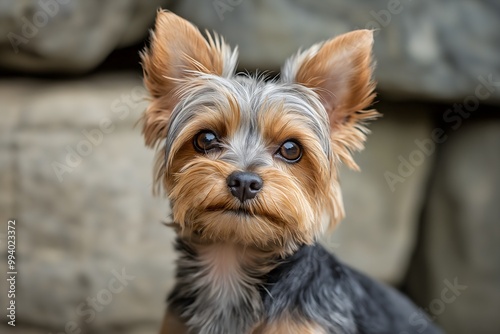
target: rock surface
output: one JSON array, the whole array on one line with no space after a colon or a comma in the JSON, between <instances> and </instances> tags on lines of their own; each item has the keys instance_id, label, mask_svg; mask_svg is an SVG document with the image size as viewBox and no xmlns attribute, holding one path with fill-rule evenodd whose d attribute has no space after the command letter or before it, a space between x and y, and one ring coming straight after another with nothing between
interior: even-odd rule
<instances>
[{"instance_id":1,"label":"rock surface","mask_svg":"<svg viewBox=\"0 0 500 334\"><path fill-rule=\"evenodd\" d=\"M500 326L500 319L497 314L500 309L500 245L499 241L500 231L500 121L496 119L469 120L450 134L448 141L443 144L442 154L438 162L429 195L427 207L425 211L422 241L410 271L408 286L410 294L450 333L476 333L491 334L498 333Z\"/></svg>"},{"instance_id":2,"label":"rock surface","mask_svg":"<svg viewBox=\"0 0 500 334\"><path fill-rule=\"evenodd\" d=\"M19 271L17 286L18 322L21 329L30 326L60 333L71 320L85 333L155 333L164 310L165 293L172 283L173 256L171 231L160 223L169 214L166 201L151 196L152 153L145 149L139 129L134 126L146 103L143 99L145 94L139 75L122 74L95 77L80 81L53 82L16 80L0 82L0 96L3 116L0 158L1 177L0 214L2 222L13 216L17 219ZM133 278L121 284L116 282L116 272L122 274L122 270ZM65 166L64 173L54 169L55 162ZM97 299L95 310L87 298ZM1 290L5 291L5 280L1 280ZM0 261L2 271L6 262ZM2 297L2 309L6 299Z\"/></svg>"},{"instance_id":3,"label":"rock surface","mask_svg":"<svg viewBox=\"0 0 500 334\"><path fill-rule=\"evenodd\" d=\"M278 69L286 58L298 49L357 28L376 29L375 55L378 63L376 75L380 90L394 98L423 98L442 101L461 100L474 93L481 77L493 76L493 82L500 85L500 22L497 2L493 0L479 2L472 0L415 1L409 0L314 0L306 2L295 0L258 1L226 0L207 1L193 0L174 1L162 0L149 1L47 0L31 1L3 0L0 7L0 66L15 71L42 73L65 73L86 72L96 67L115 49L143 41L152 25L156 7L168 8L192 21L203 29L215 30L227 38L230 43L240 47L241 67L251 69ZM500 103L500 90L496 89L489 103Z\"/></svg>"},{"instance_id":4,"label":"rock surface","mask_svg":"<svg viewBox=\"0 0 500 334\"><path fill-rule=\"evenodd\" d=\"M50 73L56 72L71 73L86 72L96 67L115 49L137 43L145 38L147 31L153 23L157 8L168 5L168 0L139 1L133 0L116 0L112 1L88 0L40 0L36 1L22 0L2 0L0 6L0 66L23 72Z\"/></svg>"}]
</instances>

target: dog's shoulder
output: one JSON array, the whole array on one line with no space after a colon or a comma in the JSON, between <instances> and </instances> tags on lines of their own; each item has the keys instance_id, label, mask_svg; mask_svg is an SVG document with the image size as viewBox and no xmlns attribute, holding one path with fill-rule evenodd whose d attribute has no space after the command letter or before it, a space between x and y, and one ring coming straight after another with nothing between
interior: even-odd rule
<instances>
[{"instance_id":1,"label":"dog's shoulder","mask_svg":"<svg viewBox=\"0 0 500 334\"><path fill-rule=\"evenodd\" d=\"M354 307L351 296L353 287L349 279L349 273L344 265L320 245L316 244L311 246L303 246L294 254L280 263L267 277L265 288L262 294L266 317L272 321L292 313L296 319L320 324L327 332L344 333L356 333L356 327L354 319Z\"/></svg>"},{"instance_id":2,"label":"dog's shoulder","mask_svg":"<svg viewBox=\"0 0 500 334\"><path fill-rule=\"evenodd\" d=\"M377 281L344 264L320 245L316 244L311 246L304 246L289 258L285 260L269 274L265 288L262 294L266 316L270 319L277 319L292 312L297 318L301 318L305 321L319 324L329 333L441 333L432 323L430 319L407 298L393 288Z\"/></svg>"}]
</instances>

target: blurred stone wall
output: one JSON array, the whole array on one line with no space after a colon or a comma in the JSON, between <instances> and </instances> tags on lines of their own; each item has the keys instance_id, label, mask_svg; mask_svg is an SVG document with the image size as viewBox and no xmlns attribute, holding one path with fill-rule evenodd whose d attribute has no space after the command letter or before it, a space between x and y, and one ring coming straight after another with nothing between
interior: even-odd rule
<instances>
[{"instance_id":1,"label":"blurred stone wall","mask_svg":"<svg viewBox=\"0 0 500 334\"><path fill-rule=\"evenodd\" d=\"M18 280L17 284L18 324L24 332L32 328L36 333L61 331L72 322L86 333L153 333L163 314L165 297L172 280L173 260L171 231L161 224L168 214L168 207L164 200L153 198L151 194L152 166L152 152L145 150L139 129L134 126L145 106L145 93L139 74L121 73L81 79L58 81L16 79L0 82L0 98L3 102L2 140L0 148L1 190L0 210L2 222L13 216L17 219L18 255ZM117 272L121 274L124 269L125 274L134 278L123 283L113 282ZM120 291L109 296L110 284ZM5 279L0 284L2 292L6 290ZM87 297L97 300L95 308ZM6 269L2 260L2 270Z\"/></svg>"},{"instance_id":2,"label":"blurred stone wall","mask_svg":"<svg viewBox=\"0 0 500 334\"><path fill-rule=\"evenodd\" d=\"M0 79L0 220L18 219L18 333L69 333L79 328L83 333L156 333L163 313L166 292L172 286L175 255L172 250L173 232L160 223L168 218L168 202L151 195L153 153L145 148L136 123L147 102L139 71L100 72L89 75L50 79L50 74L87 72L100 64L116 48L136 44L138 49L153 20L156 5L165 5L204 28L215 29L233 44L239 44L242 68L277 69L284 59L299 48L355 28L378 28L375 44L380 101L376 106L385 116L372 124L366 150L356 156L362 172L340 171L348 218L323 242L348 263L381 280L404 288L428 312L451 333L499 333L500 325L494 311L500 309L500 192L500 114L499 27L500 10L494 1L336 1L174 1L108 1L48 0L40 2L0 0L0 66L12 73L45 73L46 78L19 77L15 74ZM33 24L57 5L57 13L31 37L24 36L23 27ZM454 295L442 292L456 281L465 288ZM27 39L15 51L11 32ZM1 255L4 251L5 232L0 231ZM0 291L6 291L6 281L0 281ZM0 306L4 308L5 297L0 294ZM0 324L1 333L12 330ZM0 260L0 270L5 271L5 263Z\"/></svg>"},{"instance_id":3,"label":"blurred stone wall","mask_svg":"<svg viewBox=\"0 0 500 334\"><path fill-rule=\"evenodd\" d=\"M169 5L169 0L138 1L134 0L114 0L110 1L90 0L40 0L36 1L26 0L0 0L0 65L9 69L29 73L84 73L96 67L115 49L131 45L144 39L154 19L157 7Z\"/></svg>"}]
</instances>

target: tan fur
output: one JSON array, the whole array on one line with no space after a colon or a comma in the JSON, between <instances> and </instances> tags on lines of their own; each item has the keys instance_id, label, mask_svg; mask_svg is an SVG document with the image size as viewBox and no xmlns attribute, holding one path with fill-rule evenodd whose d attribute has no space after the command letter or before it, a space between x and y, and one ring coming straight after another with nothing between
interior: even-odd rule
<instances>
[{"instance_id":1,"label":"tan fur","mask_svg":"<svg viewBox=\"0 0 500 334\"><path fill-rule=\"evenodd\" d=\"M223 41L217 37L213 38L208 34L208 42L194 25L170 12L159 10L157 16L155 30L151 37L151 49L144 51L141 55L144 72L144 81L147 88L153 98L143 118L143 132L146 144L151 147L157 144L158 140L166 136L168 118L170 113L177 102L180 94L179 90L185 82L187 77L193 76L193 72L210 73L222 76L224 67L223 56L225 45Z\"/></svg>"},{"instance_id":2,"label":"tan fur","mask_svg":"<svg viewBox=\"0 0 500 334\"><path fill-rule=\"evenodd\" d=\"M287 138L293 137L306 144L309 150L304 156L300 164L288 165L278 160L273 168L263 168L254 170L262 176L266 186L262 194L249 208L255 212L257 216L251 220L236 217L230 213L221 213L226 209L236 208L239 204L227 190L226 177L235 170L234 166L226 163L197 155L192 146L192 138L202 126L193 126L191 130L187 129L178 140L179 146L172 148L173 153L169 171L169 177L164 178L173 203L174 221L181 223L181 228L202 233L205 237L222 242L229 240L234 240L248 246L256 245L265 249L273 249L292 245L286 245L286 241L295 240L294 244L311 244L321 232L321 225L316 223L321 220L321 209L325 204L322 199L329 198L329 183L323 181L330 178L328 161L319 160L321 148L315 140L313 134L302 129L301 122L292 116L279 114L277 118L268 113L262 121L265 137L270 138L277 147ZM222 134L234 132L239 124L235 121L228 122L224 112L208 112L197 121L205 126L210 123L211 128L220 129ZM192 224L186 227L183 223L186 219ZM291 179L286 176L290 173L296 177ZM280 249L284 253L293 249ZM337 212L341 204L335 207Z\"/></svg>"},{"instance_id":3,"label":"tan fur","mask_svg":"<svg viewBox=\"0 0 500 334\"><path fill-rule=\"evenodd\" d=\"M298 322L296 317L294 321L292 317L285 317L277 321L270 323L265 323L259 324L247 334L325 334L327 333L316 324L305 322ZM181 319L170 311L167 311L162 324L159 334L189 334L188 329Z\"/></svg>"},{"instance_id":4,"label":"tan fur","mask_svg":"<svg viewBox=\"0 0 500 334\"><path fill-rule=\"evenodd\" d=\"M359 169L353 159L350 150L362 150L366 131L362 124L380 115L374 110L363 110L371 105L375 97L374 90L376 84L372 80L372 60L371 56L373 40L373 32L369 30L358 30L341 35L322 44L316 52L317 46L303 53L303 56L298 58L296 77L296 81L316 91L319 95L329 116L332 129L332 136L333 150L350 168Z\"/></svg>"},{"instance_id":5,"label":"tan fur","mask_svg":"<svg viewBox=\"0 0 500 334\"><path fill-rule=\"evenodd\" d=\"M158 182L166 182L164 185L167 190L171 189L174 180L173 176L180 171L182 167L186 165L195 154L192 144L192 139L197 132L201 129L214 129L221 137L232 136L238 127L240 119L240 112L237 103L231 95L226 95L231 107L228 109L206 110L203 115L198 118L191 128L186 130L178 139L176 144L171 149L171 158L165 162L163 154L159 156L160 162L164 164L163 168L157 171L156 178Z\"/></svg>"},{"instance_id":6,"label":"tan fur","mask_svg":"<svg viewBox=\"0 0 500 334\"><path fill-rule=\"evenodd\" d=\"M260 126L264 129L263 136L269 139L268 145L274 144L276 149L288 138L294 138L300 141L306 149L299 164L289 164L277 162L276 167L282 169L284 173L293 175L299 182L307 197L309 203L313 208L315 215L313 219L316 222L321 221L322 207L330 218L332 227L338 223L344 216L344 212L342 199L336 173L337 167L334 162L323 158L322 149L312 132L306 129L303 125L306 120L302 119L298 116L287 113L287 110L279 109L266 111L265 116L260 121ZM316 237L324 232L321 225L317 224L311 230L303 232L308 232L312 238Z\"/></svg>"},{"instance_id":7,"label":"tan fur","mask_svg":"<svg viewBox=\"0 0 500 334\"><path fill-rule=\"evenodd\" d=\"M297 244L302 243L311 244L314 239L316 225L314 220L315 214L312 207L304 201L304 191L293 179L285 178L283 172L276 169L256 169L262 176L266 186L248 209L254 213L254 217L239 216L223 210L235 208L239 205L234 197L227 191L226 178L235 168L231 165L221 161L215 161L202 157L198 157L191 160L176 176L176 181L169 198L173 199L173 207L174 221L179 222L182 228L200 234L205 238L214 242L225 242L231 240L247 246L256 246L266 250L275 249L284 254L294 250ZM183 225L184 221L190 221L189 226Z\"/></svg>"},{"instance_id":8,"label":"tan fur","mask_svg":"<svg viewBox=\"0 0 500 334\"><path fill-rule=\"evenodd\" d=\"M239 274L243 271L251 272L254 277L261 277L271 271L277 265L275 253L252 247L248 247L237 242L215 243L208 241L197 233L183 233L179 231L179 234L183 240L188 243L193 251L199 255L201 262L208 267L214 269L207 275L215 277L214 281L225 279L224 276L230 275L232 270L234 269L233 273ZM234 268L223 268L230 266Z\"/></svg>"},{"instance_id":9,"label":"tan fur","mask_svg":"<svg viewBox=\"0 0 500 334\"><path fill-rule=\"evenodd\" d=\"M266 323L260 325L250 334L327 334L319 325L312 323L304 321L296 317L286 316L279 320L268 324Z\"/></svg>"}]
</instances>

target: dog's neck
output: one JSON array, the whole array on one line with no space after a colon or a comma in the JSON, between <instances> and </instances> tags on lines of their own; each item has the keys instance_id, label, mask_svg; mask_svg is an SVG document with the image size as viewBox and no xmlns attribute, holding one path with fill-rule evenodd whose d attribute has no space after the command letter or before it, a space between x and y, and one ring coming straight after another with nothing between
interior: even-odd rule
<instances>
[{"instance_id":1,"label":"dog's neck","mask_svg":"<svg viewBox=\"0 0 500 334\"><path fill-rule=\"evenodd\" d=\"M200 333L245 333L257 325L263 314L262 295L265 291L265 277L278 263L276 256L271 253L229 244L199 242L201 240L178 238L177 243L177 250L181 253L178 262L176 286L169 297L169 303L184 320L189 327Z\"/></svg>"}]
</instances>

